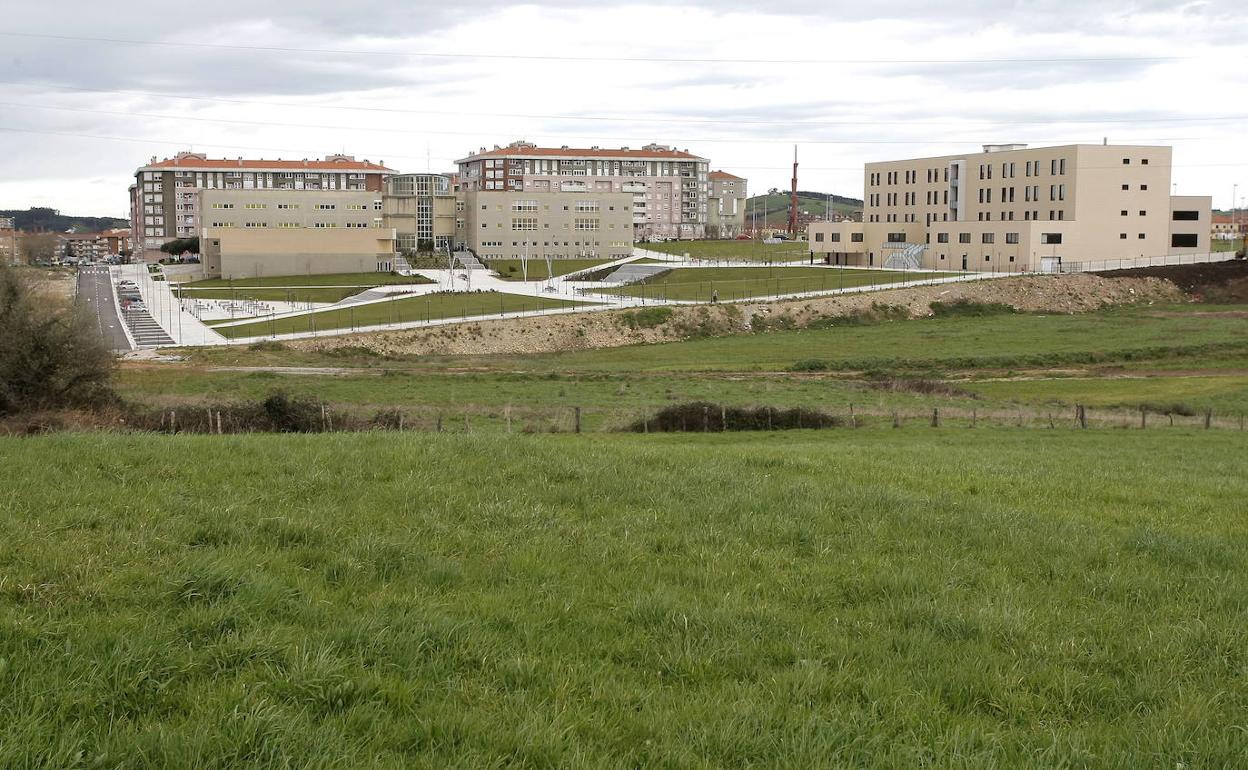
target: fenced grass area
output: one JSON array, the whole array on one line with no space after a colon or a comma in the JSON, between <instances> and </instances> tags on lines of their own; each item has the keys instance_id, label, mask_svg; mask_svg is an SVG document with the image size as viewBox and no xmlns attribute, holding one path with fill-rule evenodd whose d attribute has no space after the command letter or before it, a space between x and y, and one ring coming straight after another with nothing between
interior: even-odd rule
<instances>
[{"instance_id":1,"label":"fenced grass area","mask_svg":"<svg viewBox=\"0 0 1248 770\"><path fill-rule=\"evenodd\" d=\"M230 279L221 278L207 279L181 284L184 288L195 289L287 288L298 287L340 287L360 289L383 285L412 284L428 284L433 282L419 275L406 276L383 272L359 272L353 273L313 274L281 276L265 276Z\"/></svg>"},{"instance_id":2,"label":"fenced grass area","mask_svg":"<svg viewBox=\"0 0 1248 770\"><path fill-rule=\"evenodd\" d=\"M710 302L715 295L721 301L872 286L944 277L952 274L932 272L864 270L836 267L709 267L705 268L677 268L646 281L610 290L613 294L638 297L650 297L667 300Z\"/></svg>"},{"instance_id":3,"label":"fenced grass area","mask_svg":"<svg viewBox=\"0 0 1248 770\"><path fill-rule=\"evenodd\" d=\"M609 259L551 259L551 271L547 270L546 260L539 258L529 258L527 266L527 280L544 280L553 276L557 277L587 269L613 261ZM484 262L488 268L495 271L501 279L513 281L525 280L525 272L520 259L494 259Z\"/></svg>"},{"instance_id":4,"label":"fenced grass area","mask_svg":"<svg viewBox=\"0 0 1248 770\"><path fill-rule=\"evenodd\" d=\"M372 287L353 286L349 287L330 287L310 288L290 287L284 288L274 287L264 288L258 287L201 289L187 286L179 287L173 286L175 296L184 299L217 299L235 301L244 301L251 300L269 302L274 301L296 303L312 302L317 303L333 303Z\"/></svg>"},{"instance_id":5,"label":"fenced grass area","mask_svg":"<svg viewBox=\"0 0 1248 770\"><path fill-rule=\"evenodd\" d=\"M207 437L92 434L0 440L5 477L0 556L0 767L132 766L174 767L793 766L961 766L1235 767L1241 764L1248 681L1239 674L1247 641L1248 556L1239 513L1248 485L1241 471L1242 434L1220 431L939 431L918 429L747 434L500 436L389 434Z\"/></svg>"},{"instance_id":6,"label":"fenced grass area","mask_svg":"<svg viewBox=\"0 0 1248 770\"><path fill-rule=\"evenodd\" d=\"M760 240L692 240L654 243L638 243L639 247L648 250L680 256L688 254L691 258L729 260L751 262L792 262L806 260L810 255L808 244L800 241L787 241L770 245Z\"/></svg>"},{"instance_id":7,"label":"fenced grass area","mask_svg":"<svg viewBox=\"0 0 1248 770\"><path fill-rule=\"evenodd\" d=\"M215 330L228 338L242 338L297 333L311 333L359 329L368 327L452 318L468 318L485 315L511 313L520 314L558 308L573 308L594 304L492 292L441 292L411 297L405 297L359 305L231 326L214 326Z\"/></svg>"}]
</instances>

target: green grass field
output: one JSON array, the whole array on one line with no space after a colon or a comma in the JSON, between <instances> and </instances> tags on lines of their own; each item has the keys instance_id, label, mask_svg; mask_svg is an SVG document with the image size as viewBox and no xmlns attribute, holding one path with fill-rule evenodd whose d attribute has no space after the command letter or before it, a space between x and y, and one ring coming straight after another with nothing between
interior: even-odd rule
<instances>
[{"instance_id":1,"label":"green grass field","mask_svg":"<svg viewBox=\"0 0 1248 770\"><path fill-rule=\"evenodd\" d=\"M262 301L333 303L369 288L381 285L428 284L433 282L421 276L404 276L378 272L363 272L311 275L278 276L238 279L208 279L180 284L180 294L188 298L215 299L250 299Z\"/></svg>"},{"instance_id":2,"label":"green grass field","mask_svg":"<svg viewBox=\"0 0 1248 770\"><path fill-rule=\"evenodd\" d=\"M552 271L548 274L545 259L529 259L527 269L528 280L543 280L552 276L560 276L586 269L612 261L603 259L564 259L552 260ZM521 260L515 259L496 259L486 261L487 267L497 272L501 279L518 281L523 280Z\"/></svg>"},{"instance_id":3,"label":"green grass field","mask_svg":"<svg viewBox=\"0 0 1248 770\"><path fill-rule=\"evenodd\" d=\"M204 768L757 767L1242 767L1248 695L1248 536L1240 510L1248 492L1239 433L916 429L711 436L481 436L410 434L195 437L75 435L0 440L5 492L0 505L0 767Z\"/></svg>"},{"instance_id":4,"label":"green grass field","mask_svg":"<svg viewBox=\"0 0 1248 770\"><path fill-rule=\"evenodd\" d=\"M216 326L217 331L230 338L242 338L265 335L349 329L415 321L459 317L465 318L498 313L520 313L552 308L572 307L574 302L491 292L441 293L368 304L233 326Z\"/></svg>"},{"instance_id":5,"label":"green grass field","mask_svg":"<svg viewBox=\"0 0 1248 770\"><path fill-rule=\"evenodd\" d=\"M718 291L719 300L726 301L745 298L830 290L942 277L944 273L861 270L846 268L800 267L766 268L727 267L723 268L679 268L647 282L614 289L612 293L631 296L654 296L675 300L709 302L713 291Z\"/></svg>"},{"instance_id":6,"label":"green grass field","mask_svg":"<svg viewBox=\"0 0 1248 770\"><path fill-rule=\"evenodd\" d=\"M781 262L804 261L809 259L810 253L805 242L788 242L776 244L766 244L759 240L698 240L637 244L644 249L682 256L688 254L693 258L759 262Z\"/></svg>"}]
</instances>

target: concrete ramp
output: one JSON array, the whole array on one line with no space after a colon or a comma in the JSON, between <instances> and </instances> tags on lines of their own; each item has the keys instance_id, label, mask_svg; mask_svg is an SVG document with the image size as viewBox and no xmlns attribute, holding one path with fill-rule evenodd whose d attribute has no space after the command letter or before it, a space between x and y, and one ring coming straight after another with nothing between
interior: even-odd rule
<instances>
[{"instance_id":1,"label":"concrete ramp","mask_svg":"<svg viewBox=\"0 0 1248 770\"><path fill-rule=\"evenodd\" d=\"M660 264L625 264L604 278L603 283L626 284L639 282L658 274L673 269L669 266Z\"/></svg>"}]
</instances>

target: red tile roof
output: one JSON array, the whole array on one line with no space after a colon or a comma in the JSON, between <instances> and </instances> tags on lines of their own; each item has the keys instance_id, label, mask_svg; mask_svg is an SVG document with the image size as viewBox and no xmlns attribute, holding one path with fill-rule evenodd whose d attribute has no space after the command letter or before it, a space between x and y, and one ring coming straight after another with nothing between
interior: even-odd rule
<instances>
[{"instance_id":1,"label":"red tile roof","mask_svg":"<svg viewBox=\"0 0 1248 770\"><path fill-rule=\"evenodd\" d=\"M288 170L369 171L385 173L396 173L393 169L367 161L343 160L223 159L207 159L192 157L167 159L151 163L142 168L147 169L170 169L174 168L214 170L259 168L263 169Z\"/></svg>"},{"instance_id":2,"label":"red tile roof","mask_svg":"<svg viewBox=\"0 0 1248 770\"><path fill-rule=\"evenodd\" d=\"M478 158L499 157L576 157L699 160L705 159L682 150L646 148L638 149L624 148L614 149L592 148L546 148L529 145L513 145L511 146L478 152L464 158L460 162Z\"/></svg>"},{"instance_id":3,"label":"red tile roof","mask_svg":"<svg viewBox=\"0 0 1248 770\"><path fill-rule=\"evenodd\" d=\"M717 170L709 173L708 178L712 181L745 181L744 178L725 172L721 170Z\"/></svg>"}]
</instances>

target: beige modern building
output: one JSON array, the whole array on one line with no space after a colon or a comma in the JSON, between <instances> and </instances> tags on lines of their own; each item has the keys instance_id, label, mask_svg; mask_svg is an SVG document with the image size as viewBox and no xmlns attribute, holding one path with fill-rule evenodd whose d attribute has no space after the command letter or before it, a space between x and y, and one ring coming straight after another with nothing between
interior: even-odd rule
<instances>
[{"instance_id":1,"label":"beige modern building","mask_svg":"<svg viewBox=\"0 0 1248 770\"><path fill-rule=\"evenodd\" d=\"M358 160L348 155L328 155L323 160L212 159L201 153L182 152L170 159L158 160L153 156L150 163L135 171L135 184L130 187L132 227L136 253L140 258L160 257L159 247L170 239L191 237L198 233L202 223L198 200L199 190L284 190L290 192L319 191L367 191L381 194L386 177L395 172L381 164Z\"/></svg>"},{"instance_id":2,"label":"beige modern building","mask_svg":"<svg viewBox=\"0 0 1248 770\"><path fill-rule=\"evenodd\" d=\"M344 190L327 191L268 189L202 189L197 192L197 207L202 213L203 224L199 231L201 254L205 277L234 278L348 272L387 271L393 269L395 230L385 225L381 192Z\"/></svg>"},{"instance_id":3,"label":"beige modern building","mask_svg":"<svg viewBox=\"0 0 1248 770\"><path fill-rule=\"evenodd\" d=\"M397 174L386 179L383 200L384 225L397 231L397 250L403 254L433 251L445 254L452 246L456 233L457 206L455 193L451 190L451 177L439 174Z\"/></svg>"},{"instance_id":4,"label":"beige modern building","mask_svg":"<svg viewBox=\"0 0 1248 770\"><path fill-rule=\"evenodd\" d=\"M734 239L745 231L745 205L748 198L747 180L721 170L708 173L709 186L706 237L711 238Z\"/></svg>"},{"instance_id":5,"label":"beige modern building","mask_svg":"<svg viewBox=\"0 0 1248 770\"><path fill-rule=\"evenodd\" d=\"M625 192L565 192L475 191L460 192L462 206L459 242L483 259L532 257L616 259L631 256L633 241L633 195Z\"/></svg>"},{"instance_id":6,"label":"beige modern building","mask_svg":"<svg viewBox=\"0 0 1248 770\"><path fill-rule=\"evenodd\" d=\"M705 237L708 214L708 161L686 151L652 143L638 149L570 148L543 148L527 142L519 141L491 150L481 149L458 162L459 192L522 192L528 194L588 193L600 196L608 194L627 194L631 203L630 241L654 237L692 239Z\"/></svg>"},{"instance_id":7,"label":"beige modern building","mask_svg":"<svg viewBox=\"0 0 1248 770\"><path fill-rule=\"evenodd\" d=\"M1161 146L1078 145L1036 148L1015 144L987 146L979 153L866 164L864 171L864 214L862 222L813 223L807 228L811 250L835 264L963 270L1054 270L1065 263L1209 252L1211 197L1170 195L1172 148Z\"/></svg>"}]
</instances>

